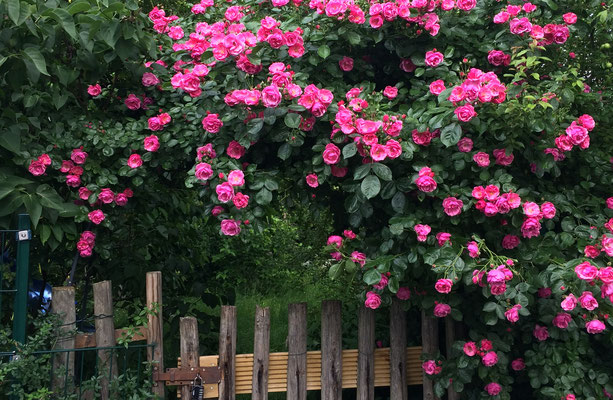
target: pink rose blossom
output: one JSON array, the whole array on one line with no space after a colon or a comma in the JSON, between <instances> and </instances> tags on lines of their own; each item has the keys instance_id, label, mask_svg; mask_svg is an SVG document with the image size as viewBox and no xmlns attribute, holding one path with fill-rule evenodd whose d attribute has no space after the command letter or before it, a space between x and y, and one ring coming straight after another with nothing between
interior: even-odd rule
<instances>
[{"instance_id":1,"label":"pink rose blossom","mask_svg":"<svg viewBox=\"0 0 613 400\"><path fill-rule=\"evenodd\" d=\"M146 87L154 86L160 83L159 79L158 78L155 74L149 72L145 72L142 77L142 84Z\"/></svg>"},{"instance_id":2,"label":"pink rose blossom","mask_svg":"<svg viewBox=\"0 0 613 400\"><path fill-rule=\"evenodd\" d=\"M572 293L565 297L564 299L561 303L561 308L566 311L571 311L576 307L577 303L577 299Z\"/></svg>"},{"instance_id":3,"label":"pink rose blossom","mask_svg":"<svg viewBox=\"0 0 613 400\"><path fill-rule=\"evenodd\" d=\"M454 197L447 197L447 198L443 200L443 204L444 212L449 216L454 216L459 215L462 211L463 204L462 200L460 200Z\"/></svg>"},{"instance_id":4,"label":"pink rose blossom","mask_svg":"<svg viewBox=\"0 0 613 400\"><path fill-rule=\"evenodd\" d=\"M442 370L441 366L437 365L436 361L432 360L427 360L422 364L422 368L425 374L430 375L435 375L439 374Z\"/></svg>"},{"instance_id":5,"label":"pink rose blossom","mask_svg":"<svg viewBox=\"0 0 613 400\"><path fill-rule=\"evenodd\" d=\"M577 15L571 12L570 12L563 14L563 19L565 23L571 25L571 24L575 24L577 21Z\"/></svg>"},{"instance_id":6,"label":"pink rose blossom","mask_svg":"<svg viewBox=\"0 0 613 400\"><path fill-rule=\"evenodd\" d=\"M98 84L94 84L96 85L89 85L87 91L90 96L95 97L101 94L101 86Z\"/></svg>"},{"instance_id":7,"label":"pink rose blossom","mask_svg":"<svg viewBox=\"0 0 613 400\"><path fill-rule=\"evenodd\" d=\"M471 258L475 258L479 256L480 253L479 250L477 242L473 241L469 241L466 246L468 251L469 251L469 255Z\"/></svg>"},{"instance_id":8,"label":"pink rose blossom","mask_svg":"<svg viewBox=\"0 0 613 400\"><path fill-rule=\"evenodd\" d=\"M313 174L308 174L306 177L306 181L307 185L313 188L315 188L319 186L318 178L317 175L312 173Z\"/></svg>"},{"instance_id":9,"label":"pink rose blossom","mask_svg":"<svg viewBox=\"0 0 613 400\"><path fill-rule=\"evenodd\" d=\"M477 350L475 342L471 342L473 341L469 342L466 342L463 347L463 350L466 355L470 357L474 356L477 352Z\"/></svg>"},{"instance_id":10,"label":"pink rose blossom","mask_svg":"<svg viewBox=\"0 0 613 400\"><path fill-rule=\"evenodd\" d=\"M324 152L323 153L323 159L325 163L329 165L336 164L340 159L340 154L341 154L340 150L336 145L332 143L328 143L325 148Z\"/></svg>"},{"instance_id":11,"label":"pink rose blossom","mask_svg":"<svg viewBox=\"0 0 613 400\"><path fill-rule=\"evenodd\" d=\"M158 150L160 146L158 137L155 135L150 135L144 139L144 148L145 150L150 152L154 152Z\"/></svg>"},{"instance_id":12,"label":"pink rose blossom","mask_svg":"<svg viewBox=\"0 0 613 400\"><path fill-rule=\"evenodd\" d=\"M431 232L431 227L428 225L417 224L413 227L418 236L418 241L423 242L425 242L429 233Z\"/></svg>"},{"instance_id":13,"label":"pink rose blossom","mask_svg":"<svg viewBox=\"0 0 613 400\"><path fill-rule=\"evenodd\" d=\"M562 329L566 329L572 319L571 315L567 313L561 312L554 317L552 324L558 328Z\"/></svg>"},{"instance_id":14,"label":"pink rose blossom","mask_svg":"<svg viewBox=\"0 0 613 400\"><path fill-rule=\"evenodd\" d=\"M439 246L443 246L445 243L449 242L450 246L451 244L451 234L446 232L440 232L438 233L437 233L436 237Z\"/></svg>"},{"instance_id":15,"label":"pink rose blossom","mask_svg":"<svg viewBox=\"0 0 613 400\"><path fill-rule=\"evenodd\" d=\"M226 235L227 236L235 236L239 234L241 230L239 221L232 219L225 219L223 220L222 220L220 225L222 234Z\"/></svg>"},{"instance_id":16,"label":"pink rose blossom","mask_svg":"<svg viewBox=\"0 0 613 400\"><path fill-rule=\"evenodd\" d=\"M124 101L125 106L129 109L132 110L137 110L141 108L141 101L139 97L138 97L134 94L129 94L125 100Z\"/></svg>"},{"instance_id":17,"label":"pink rose blossom","mask_svg":"<svg viewBox=\"0 0 613 400\"><path fill-rule=\"evenodd\" d=\"M524 369L525 369L526 366L524 361L523 358L519 358L514 360L511 362L511 368L515 371L520 371Z\"/></svg>"},{"instance_id":18,"label":"pink rose blossom","mask_svg":"<svg viewBox=\"0 0 613 400\"><path fill-rule=\"evenodd\" d=\"M441 93L446 89L444 82L444 81L439 79L432 82L429 86L429 90L432 94L437 96Z\"/></svg>"},{"instance_id":19,"label":"pink rose blossom","mask_svg":"<svg viewBox=\"0 0 613 400\"><path fill-rule=\"evenodd\" d=\"M514 235L507 235L503 238L502 243L502 247L509 250L514 248L518 246L520 242L520 238Z\"/></svg>"},{"instance_id":20,"label":"pink rose blossom","mask_svg":"<svg viewBox=\"0 0 613 400\"><path fill-rule=\"evenodd\" d=\"M453 286L453 282L449 279L440 279L436 282L435 287L435 289L440 293L446 294L451 292L452 286Z\"/></svg>"},{"instance_id":21,"label":"pink rose blossom","mask_svg":"<svg viewBox=\"0 0 613 400\"><path fill-rule=\"evenodd\" d=\"M473 155L473 161L480 167L486 167L490 165L490 159L489 154L482 152L477 152L477 153Z\"/></svg>"},{"instance_id":22,"label":"pink rose blossom","mask_svg":"<svg viewBox=\"0 0 613 400\"><path fill-rule=\"evenodd\" d=\"M497 364L498 360L497 352L491 351L489 352L488 352L482 357L482 361L483 365L487 367L491 367Z\"/></svg>"},{"instance_id":23,"label":"pink rose blossom","mask_svg":"<svg viewBox=\"0 0 613 400\"><path fill-rule=\"evenodd\" d=\"M381 299L380 297L377 293L370 291L366 294L365 306L372 309L377 309L381 304Z\"/></svg>"},{"instance_id":24,"label":"pink rose blossom","mask_svg":"<svg viewBox=\"0 0 613 400\"><path fill-rule=\"evenodd\" d=\"M460 152L466 153L471 151L473 147L473 142L470 138L464 137L458 141L457 145Z\"/></svg>"},{"instance_id":25,"label":"pink rose blossom","mask_svg":"<svg viewBox=\"0 0 613 400\"><path fill-rule=\"evenodd\" d=\"M435 49L431 51L427 51L425 57L425 64L431 67L435 67L439 65L444 59L444 58L443 54L439 52Z\"/></svg>"},{"instance_id":26,"label":"pink rose blossom","mask_svg":"<svg viewBox=\"0 0 613 400\"><path fill-rule=\"evenodd\" d=\"M335 235L331 235L327 240L327 245L331 246L335 246L335 247L340 249L342 246L342 244L343 240L341 236Z\"/></svg>"},{"instance_id":27,"label":"pink rose blossom","mask_svg":"<svg viewBox=\"0 0 613 400\"><path fill-rule=\"evenodd\" d=\"M491 382L486 385L484 389L490 396L496 396L500 393L502 389L501 385L495 382Z\"/></svg>"},{"instance_id":28,"label":"pink rose blossom","mask_svg":"<svg viewBox=\"0 0 613 400\"><path fill-rule=\"evenodd\" d=\"M234 194L234 190L233 186L229 183L228 182L224 182L216 186L216 193L220 202L225 203L229 202L233 198Z\"/></svg>"},{"instance_id":29,"label":"pink rose blossom","mask_svg":"<svg viewBox=\"0 0 613 400\"><path fill-rule=\"evenodd\" d=\"M534 329L533 331L533 335L537 340L542 341L546 340L549 336L548 332L547 327L541 326L537 324Z\"/></svg>"},{"instance_id":30,"label":"pink rose blossom","mask_svg":"<svg viewBox=\"0 0 613 400\"><path fill-rule=\"evenodd\" d=\"M232 170L228 175L228 182L230 185L235 187L245 185L244 174L241 170Z\"/></svg>"},{"instance_id":31,"label":"pink rose blossom","mask_svg":"<svg viewBox=\"0 0 613 400\"><path fill-rule=\"evenodd\" d=\"M389 100L393 99L397 96L398 92L398 87L386 86L383 92L384 96L386 96Z\"/></svg>"},{"instance_id":32,"label":"pink rose blossom","mask_svg":"<svg viewBox=\"0 0 613 400\"><path fill-rule=\"evenodd\" d=\"M105 217L104 213L100 210L95 210L88 213L88 217L91 222L97 225L99 225L105 218Z\"/></svg>"},{"instance_id":33,"label":"pink rose blossom","mask_svg":"<svg viewBox=\"0 0 613 400\"><path fill-rule=\"evenodd\" d=\"M598 276L598 268L586 261L579 264L575 267L575 272L578 278L586 281L590 281L594 279Z\"/></svg>"},{"instance_id":34,"label":"pink rose blossom","mask_svg":"<svg viewBox=\"0 0 613 400\"><path fill-rule=\"evenodd\" d=\"M397 292L396 295L398 299L403 300L408 300L410 297L411 296L411 292L409 288L405 287L400 287Z\"/></svg>"},{"instance_id":35,"label":"pink rose blossom","mask_svg":"<svg viewBox=\"0 0 613 400\"><path fill-rule=\"evenodd\" d=\"M441 318L446 317L451 311L451 307L447 304L441 303L439 303L435 305L434 310L434 316Z\"/></svg>"},{"instance_id":36,"label":"pink rose blossom","mask_svg":"<svg viewBox=\"0 0 613 400\"><path fill-rule=\"evenodd\" d=\"M454 111L459 121L463 122L467 122L477 115L473 106L469 104L464 105L456 108Z\"/></svg>"},{"instance_id":37,"label":"pink rose blossom","mask_svg":"<svg viewBox=\"0 0 613 400\"><path fill-rule=\"evenodd\" d=\"M597 300L594 298L592 293L588 291L584 291L578 300L582 308L583 308L589 311L593 311L595 309L599 307Z\"/></svg>"},{"instance_id":38,"label":"pink rose blossom","mask_svg":"<svg viewBox=\"0 0 613 400\"><path fill-rule=\"evenodd\" d=\"M134 169L140 167L143 163L141 156L138 154L133 154L128 158L127 163L127 164L130 168Z\"/></svg>"},{"instance_id":39,"label":"pink rose blossom","mask_svg":"<svg viewBox=\"0 0 613 400\"><path fill-rule=\"evenodd\" d=\"M203 162L201 162L195 166L195 177L200 180L204 180L205 181L209 179L213 176L213 171L210 164Z\"/></svg>"},{"instance_id":40,"label":"pink rose blossom","mask_svg":"<svg viewBox=\"0 0 613 400\"><path fill-rule=\"evenodd\" d=\"M236 141L232 140L229 144L226 151L229 157L236 159L240 159L245 153L245 148Z\"/></svg>"},{"instance_id":41,"label":"pink rose blossom","mask_svg":"<svg viewBox=\"0 0 613 400\"><path fill-rule=\"evenodd\" d=\"M73 149L71 155L71 160L76 164L80 165L84 164L88 156L88 154L81 149Z\"/></svg>"},{"instance_id":42,"label":"pink rose blossom","mask_svg":"<svg viewBox=\"0 0 613 400\"><path fill-rule=\"evenodd\" d=\"M237 193L236 193L232 199L233 203L237 209L241 209L247 207L249 200L249 196L239 192Z\"/></svg>"},{"instance_id":43,"label":"pink rose blossom","mask_svg":"<svg viewBox=\"0 0 613 400\"><path fill-rule=\"evenodd\" d=\"M588 333L592 334L596 334L600 333L605 330L606 326L605 325L602 321L598 320L590 320L592 321L586 322L585 326Z\"/></svg>"},{"instance_id":44,"label":"pink rose blossom","mask_svg":"<svg viewBox=\"0 0 613 400\"><path fill-rule=\"evenodd\" d=\"M210 133L218 133L220 129L223 125L223 122L218 118L218 114L208 114L207 116L203 118L202 122L202 126L204 130Z\"/></svg>"},{"instance_id":45,"label":"pink rose blossom","mask_svg":"<svg viewBox=\"0 0 613 400\"><path fill-rule=\"evenodd\" d=\"M505 312L504 314L506 318L509 322L514 323L518 321L519 319L519 314L518 312L521 307L521 305L516 305Z\"/></svg>"},{"instance_id":46,"label":"pink rose blossom","mask_svg":"<svg viewBox=\"0 0 613 400\"><path fill-rule=\"evenodd\" d=\"M344 56L339 62L339 66L342 71L348 72L352 70L354 65L354 61L353 58Z\"/></svg>"}]
</instances>

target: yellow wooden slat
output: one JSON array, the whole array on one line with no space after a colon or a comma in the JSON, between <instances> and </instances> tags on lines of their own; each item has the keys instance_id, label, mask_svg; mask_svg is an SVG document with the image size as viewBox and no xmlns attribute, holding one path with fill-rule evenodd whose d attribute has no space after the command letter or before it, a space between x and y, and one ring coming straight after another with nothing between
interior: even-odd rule
<instances>
[{"instance_id":1,"label":"yellow wooden slat","mask_svg":"<svg viewBox=\"0 0 613 400\"><path fill-rule=\"evenodd\" d=\"M278 353L271 353L269 357L269 377L268 392L285 392L287 388L287 365L288 355L285 351ZM253 354L241 354L236 356L236 394L251 394L251 388L253 365ZM390 348L377 348L374 353L375 375L375 386L381 387L390 386ZM342 351L343 362L342 381L343 388L355 388L357 384L357 368L358 350L352 349ZM422 384L423 375L421 367L421 347L408 347L407 352L407 384L412 385L418 385ZM308 351L307 356L307 390L321 390L321 351ZM218 398L218 384L205 384L204 389L204 398ZM216 366L218 362L218 355L200 356L200 367Z\"/></svg>"}]
</instances>

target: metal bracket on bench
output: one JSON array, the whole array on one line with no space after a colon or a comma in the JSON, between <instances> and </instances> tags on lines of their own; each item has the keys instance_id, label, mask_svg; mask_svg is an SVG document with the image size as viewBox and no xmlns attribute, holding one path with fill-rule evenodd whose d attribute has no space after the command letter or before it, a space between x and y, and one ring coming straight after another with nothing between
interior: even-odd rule
<instances>
[{"instance_id":1,"label":"metal bracket on bench","mask_svg":"<svg viewBox=\"0 0 613 400\"><path fill-rule=\"evenodd\" d=\"M199 367L177 368L167 368L165 372L159 372L158 368L154 366L153 378L154 386L157 386L160 382L165 383L166 386L177 385L191 385L198 375L202 378L202 384L220 383L221 378L220 367Z\"/></svg>"}]
</instances>

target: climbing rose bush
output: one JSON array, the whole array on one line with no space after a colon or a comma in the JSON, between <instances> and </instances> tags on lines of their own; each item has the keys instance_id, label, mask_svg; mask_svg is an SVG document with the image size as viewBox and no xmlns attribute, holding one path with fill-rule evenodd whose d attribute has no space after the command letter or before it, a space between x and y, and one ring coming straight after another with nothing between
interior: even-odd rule
<instances>
[{"instance_id":1,"label":"climbing rose bush","mask_svg":"<svg viewBox=\"0 0 613 400\"><path fill-rule=\"evenodd\" d=\"M397 298L407 307L420 307L430 316L461 321L470 329L446 354L426 354L423 367L440 397L448 387L469 397L510 399L512 390L537 398L606 398L613 392L610 377L611 305L613 298L613 237L611 131L591 115L593 102L609 98L588 88L569 54L568 40L580 32L581 23L571 9L563 9L549 1L504 3L488 0L421 0L365 3L336 0L217 3L204 0L192 7L192 15L178 18L156 7L147 14L159 51L145 56L136 76L139 85L114 99L111 84L92 81L86 90L92 109L104 99L115 104L117 112L110 121L82 121L83 147L35 151L26 167L33 176L52 175L64 181L83 212L76 219L111 229L114 211L127 205L147 174L164 174L180 165L185 169L185 185L198 191L222 236L237 236L247 229L260 230L277 202L302 202L333 209L339 225L326 244L331 256L330 278L362 280L364 305L375 310ZM85 229L76 244L82 258L96 251L96 234ZM98 180L101 164L121 178ZM119 157L106 148L121 148L112 138L120 135L123 143Z\"/></svg>"}]
</instances>

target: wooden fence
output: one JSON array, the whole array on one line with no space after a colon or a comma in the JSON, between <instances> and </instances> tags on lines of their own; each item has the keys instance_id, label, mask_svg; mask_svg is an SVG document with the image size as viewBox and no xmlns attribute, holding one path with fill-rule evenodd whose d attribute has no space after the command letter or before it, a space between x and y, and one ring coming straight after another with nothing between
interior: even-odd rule
<instances>
[{"instance_id":1,"label":"wooden fence","mask_svg":"<svg viewBox=\"0 0 613 400\"><path fill-rule=\"evenodd\" d=\"M176 368L164 369L161 272L147 272L146 281L147 307L159 311L149 315L147 327L136 327L136 333L130 340L146 340L148 345L147 358L156 365L153 376L153 393L165 399L165 386L179 385L178 398L191 399L194 379L198 374L202 379L203 398L217 398L221 400L234 400L236 394L252 394L252 400L267 400L269 392L287 392L287 400L305 400L308 390L321 390L321 398L325 400L341 399L343 388L357 388L357 400L373 400L375 387L390 387L391 400L407 400L409 385L423 385L423 399L435 399L432 382L423 375L421 354L435 354L439 349L439 319L421 315L422 346L406 347L407 319L399 301L394 300L389 312L390 348L375 348L375 312L381 312L362 307L358 316L358 349L342 349L342 328L341 303L337 301L323 301L321 308L321 351L307 351L307 303L290 304L288 308L288 352L270 353L270 310L257 306L255 317L254 348L253 354L236 354L237 328L237 315L235 306L221 306L221 314L218 355L201 356L199 349L198 321L192 317L180 318L180 355ZM94 284L94 314L102 317L96 319L96 333L75 335L57 343L58 348L111 347L127 330L114 328L110 280ZM67 332L75 329L74 287L53 288L52 311L61 315L63 321L61 329ZM448 350L455 341L453 320L446 320L445 333ZM112 357L100 350L99 355L101 363L117 364ZM107 381L102 380L101 400L108 399ZM450 388L447 395L450 400L460 399Z\"/></svg>"}]
</instances>

